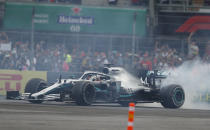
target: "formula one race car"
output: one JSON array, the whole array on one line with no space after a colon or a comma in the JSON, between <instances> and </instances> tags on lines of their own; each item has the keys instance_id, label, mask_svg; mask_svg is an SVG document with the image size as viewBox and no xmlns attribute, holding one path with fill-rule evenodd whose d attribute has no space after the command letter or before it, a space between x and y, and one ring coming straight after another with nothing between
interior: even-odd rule
<instances>
[{"instance_id":1,"label":"formula one race car","mask_svg":"<svg viewBox=\"0 0 210 130\"><path fill-rule=\"evenodd\" d=\"M80 78L76 79L62 79L61 75L57 82L51 85L48 85L47 82L41 79L37 78L32 79L26 84L25 91L22 95L23 99L28 101L32 103L41 103L44 101L75 101L79 105L91 105L92 103L103 102L118 103L124 106L128 106L129 102L139 103L147 103L160 102L164 108L180 108L184 103L185 99L185 95L184 91L180 85L174 84L162 86L161 82L166 76L162 74L158 71L148 71L144 76L144 80L140 80L129 75L124 69L117 67L105 67L102 72L86 71Z\"/></svg>"}]
</instances>

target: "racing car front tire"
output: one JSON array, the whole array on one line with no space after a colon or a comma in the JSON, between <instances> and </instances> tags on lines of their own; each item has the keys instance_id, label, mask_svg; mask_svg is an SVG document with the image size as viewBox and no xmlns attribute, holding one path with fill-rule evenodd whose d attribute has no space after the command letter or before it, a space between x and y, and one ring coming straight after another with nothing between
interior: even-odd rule
<instances>
[{"instance_id":1,"label":"racing car front tire","mask_svg":"<svg viewBox=\"0 0 210 130\"><path fill-rule=\"evenodd\" d=\"M47 87L47 82L42 79L36 78L32 78L34 79L29 80L26 85L25 88L24 92L27 93L33 94L34 93L38 92ZM31 99L30 101L30 97L29 95L29 99L28 101L35 104L39 104L43 102L43 100L33 100Z\"/></svg>"},{"instance_id":2,"label":"racing car front tire","mask_svg":"<svg viewBox=\"0 0 210 130\"><path fill-rule=\"evenodd\" d=\"M185 94L183 89L180 85L176 85L175 84L171 85L161 88L160 92L161 100L161 105L166 108L179 108L184 104L185 98Z\"/></svg>"},{"instance_id":3,"label":"racing car front tire","mask_svg":"<svg viewBox=\"0 0 210 130\"><path fill-rule=\"evenodd\" d=\"M91 83L87 82L79 82L81 83L77 83L72 90L73 97L75 100L77 105L84 106L91 105L94 100L95 96L95 89L93 85Z\"/></svg>"}]
</instances>

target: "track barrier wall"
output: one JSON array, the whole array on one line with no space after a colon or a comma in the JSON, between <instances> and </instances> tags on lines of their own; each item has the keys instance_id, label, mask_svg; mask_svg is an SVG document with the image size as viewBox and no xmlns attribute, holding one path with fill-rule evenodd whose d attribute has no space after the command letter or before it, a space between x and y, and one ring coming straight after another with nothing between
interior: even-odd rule
<instances>
[{"instance_id":1,"label":"track barrier wall","mask_svg":"<svg viewBox=\"0 0 210 130\"><path fill-rule=\"evenodd\" d=\"M28 81L33 78L40 78L45 80L47 79L47 75L46 71L26 71L10 70L0 70L0 95L6 95L6 91L20 91L20 93L23 93L24 91L25 86Z\"/></svg>"},{"instance_id":2,"label":"track barrier wall","mask_svg":"<svg viewBox=\"0 0 210 130\"><path fill-rule=\"evenodd\" d=\"M21 93L23 93L25 88L25 86L30 79L35 78L39 78L45 80L50 84L55 83L59 77L61 75L63 79L75 78L79 78L82 74L83 73L78 73L60 72L56 72L38 71L27 71L9 70L1 70L0 68L0 95L1 95L5 96L7 91L18 91Z\"/></svg>"}]
</instances>

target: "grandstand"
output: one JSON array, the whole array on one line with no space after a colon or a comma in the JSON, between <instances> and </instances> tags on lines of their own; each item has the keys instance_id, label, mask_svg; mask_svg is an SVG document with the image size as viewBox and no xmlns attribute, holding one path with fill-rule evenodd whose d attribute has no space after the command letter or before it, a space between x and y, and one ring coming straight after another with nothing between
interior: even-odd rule
<instances>
[{"instance_id":1,"label":"grandstand","mask_svg":"<svg viewBox=\"0 0 210 130\"><path fill-rule=\"evenodd\" d=\"M209 61L208 32L209 27L207 19L205 26L201 25L197 27L192 26L186 30L182 29L186 21L196 16L202 17L204 16L208 18L209 4L208 0L115 0L81 0L76 2L72 0L0 0L0 26L1 32L0 39L1 43L0 66L1 69L36 70L59 72L64 71L71 72L100 69L104 63L112 63L130 69L140 69L145 66L151 69L157 68L160 69L166 67L174 67L178 66L188 59L188 39L190 32L196 31L191 40L195 39L199 48L199 52L195 57L200 57L206 61ZM71 60L66 57L69 53Z\"/></svg>"}]
</instances>

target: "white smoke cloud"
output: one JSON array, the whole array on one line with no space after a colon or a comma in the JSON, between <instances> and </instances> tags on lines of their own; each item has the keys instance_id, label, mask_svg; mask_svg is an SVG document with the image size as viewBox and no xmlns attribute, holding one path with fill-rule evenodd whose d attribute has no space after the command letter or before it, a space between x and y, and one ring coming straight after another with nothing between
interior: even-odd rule
<instances>
[{"instance_id":1,"label":"white smoke cloud","mask_svg":"<svg viewBox=\"0 0 210 130\"><path fill-rule=\"evenodd\" d=\"M141 84L140 80L128 72L124 69L120 67L116 67L117 70L118 68L119 72L115 72L118 74L114 75L114 78L119 81L121 81L121 86L125 87L123 88L128 88L128 89L130 88L134 90L137 89L138 89L142 86L139 86L140 82Z\"/></svg>"},{"instance_id":2,"label":"white smoke cloud","mask_svg":"<svg viewBox=\"0 0 210 130\"><path fill-rule=\"evenodd\" d=\"M208 92L210 89L210 64L208 64L204 63L197 59L197 60L192 61L188 61L183 64L179 67L174 69L169 70L169 75L163 84L167 85L168 84L177 84L181 85L184 89L185 93L185 98L186 96L185 102L183 108L198 109L210 109L210 106L207 101L208 99L210 102L210 94L208 98Z\"/></svg>"},{"instance_id":3,"label":"white smoke cloud","mask_svg":"<svg viewBox=\"0 0 210 130\"><path fill-rule=\"evenodd\" d=\"M177 68L173 69L168 69L169 76L162 82L164 87L165 86L171 84L178 84L182 86L185 92L185 102L182 108L187 109L206 109L210 110L210 68L210 64L203 63L203 62L199 60L195 60L193 61L187 61ZM139 89L140 80L129 73L124 69L122 68L116 68L120 70L120 73L115 76L114 77L122 83L121 85L126 88ZM150 106L158 107L161 105L154 104L150 104ZM209 102L208 104L207 100L208 98ZM207 98L208 91L209 93L209 94Z\"/></svg>"}]
</instances>

